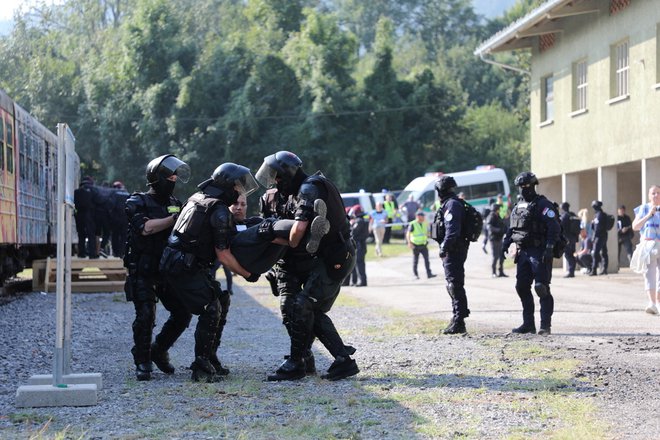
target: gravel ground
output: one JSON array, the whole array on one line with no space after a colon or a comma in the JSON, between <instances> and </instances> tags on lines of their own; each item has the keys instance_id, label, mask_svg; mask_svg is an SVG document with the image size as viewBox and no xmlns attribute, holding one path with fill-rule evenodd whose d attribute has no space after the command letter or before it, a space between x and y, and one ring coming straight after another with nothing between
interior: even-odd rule
<instances>
[{"instance_id":1,"label":"gravel ground","mask_svg":"<svg viewBox=\"0 0 660 440\"><path fill-rule=\"evenodd\" d=\"M262 284L237 287L220 351L222 362L233 371L226 381L216 384L196 384L189 382L195 320L170 352L177 371L171 377L158 372L150 382L135 382L130 354L133 307L119 294L74 294L73 372L102 374L104 386L96 407L15 408L15 390L34 374L51 373L55 318L55 295L31 293L0 307L0 332L4 335L0 358L0 438L180 439L219 438L365 438L611 438L644 439L660 438L658 416L660 388L657 378L660 340L654 336L548 337L502 335L480 327L479 333L454 337L441 336L438 330L445 323L432 319L413 319L408 315L361 301L347 290L330 313L345 341L358 347L356 358L362 371L356 378L332 383L314 376L292 383L267 383L264 377L278 365L287 349L286 335L278 315L277 302ZM325 371L331 362L325 350L317 343L315 347L318 371ZM157 329L163 324L165 313L159 305Z\"/></svg>"}]
</instances>

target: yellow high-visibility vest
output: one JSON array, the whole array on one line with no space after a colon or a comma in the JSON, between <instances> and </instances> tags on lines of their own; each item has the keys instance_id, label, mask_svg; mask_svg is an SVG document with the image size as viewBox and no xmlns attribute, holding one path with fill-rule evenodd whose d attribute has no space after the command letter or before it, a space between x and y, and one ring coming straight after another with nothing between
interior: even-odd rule
<instances>
[{"instance_id":1,"label":"yellow high-visibility vest","mask_svg":"<svg viewBox=\"0 0 660 440\"><path fill-rule=\"evenodd\" d=\"M393 219L395 215L396 210L395 203L394 201L386 201L382 204L384 209L387 213L387 217L390 219Z\"/></svg>"},{"instance_id":2,"label":"yellow high-visibility vest","mask_svg":"<svg viewBox=\"0 0 660 440\"><path fill-rule=\"evenodd\" d=\"M411 242L415 245L426 245L428 242L428 238L427 234L428 228L428 222L424 221L421 223L417 220L415 220L410 223L411 231L410 238Z\"/></svg>"}]
</instances>

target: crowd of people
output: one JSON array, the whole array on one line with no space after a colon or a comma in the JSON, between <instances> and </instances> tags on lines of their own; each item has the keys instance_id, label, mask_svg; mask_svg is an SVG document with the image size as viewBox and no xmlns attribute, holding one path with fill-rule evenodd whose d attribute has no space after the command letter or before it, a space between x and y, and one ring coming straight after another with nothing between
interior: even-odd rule
<instances>
[{"instance_id":1,"label":"crowd of people","mask_svg":"<svg viewBox=\"0 0 660 440\"><path fill-rule=\"evenodd\" d=\"M264 273L274 295L279 297L282 320L291 345L283 363L267 378L271 381L295 380L317 372L311 345L317 338L335 359L323 378L334 381L358 374L360 370L352 357L356 349L344 343L328 314L343 285L368 286L365 268L366 242L373 232L378 256L396 206L392 196L366 216L359 204L345 209L337 187L320 172L308 176L303 170L301 160L294 154L283 150L266 157L255 176L247 167L231 163L222 163L184 204L172 195L177 182L190 179L190 167L172 154L153 159L145 168L149 191L128 194L121 182L98 186L87 176L74 194L80 257L96 258L106 252L122 258L128 274L125 286L126 300L133 302L135 314L132 352L137 380L150 380L154 365L168 375L175 371L167 352L191 323L192 315L199 315L195 331L194 359L191 365L193 381L215 382L230 373L217 356L230 306L231 273L255 283ZM649 301L646 313L660 313L660 187L650 187L649 202L635 208L635 219L630 218L621 204L616 219L604 211L602 201L592 201L593 220L588 222L586 209L573 214L567 201L560 206L535 191L539 181L532 172L523 172L513 181L520 194L512 209L500 196L490 204L483 223L483 251L492 255L492 277L507 277L502 264L515 243L516 289L522 305L522 323L512 333L537 333L533 287L540 304L540 334L550 334L555 301L550 290L553 258L565 257L568 278L573 278L578 265L588 275L607 275L608 262L607 235L616 223L620 251L623 247L633 269L643 274ZM453 315L444 334L466 334L465 320L470 314L465 283L465 263L470 245L480 234L471 230L469 204L455 192L457 182L450 176L442 176L435 185L440 204L431 225L415 200L409 199L400 210L408 221L405 239L413 254L412 275L419 280L418 265L421 254L427 278L435 278L430 266L427 242L431 236L438 244ZM260 199L260 217L247 217L247 196L258 189L258 182L268 189ZM170 315L160 331L153 337L157 300ZM221 265L226 269L228 288L223 290L214 274ZM634 231L640 231L640 242L633 253Z\"/></svg>"},{"instance_id":2,"label":"crowd of people","mask_svg":"<svg viewBox=\"0 0 660 440\"><path fill-rule=\"evenodd\" d=\"M128 198L129 194L121 181L115 181L111 187L106 181L101 185L95 185L93 178L86 175L81 181L80 186L74 192L75 212L74 216L78 237L77 254L78 258L88 258L93 259L110 255L122 258L125 252L126 238L128 224L125 212L125 203Z\"/></svg>"}]
</instances>

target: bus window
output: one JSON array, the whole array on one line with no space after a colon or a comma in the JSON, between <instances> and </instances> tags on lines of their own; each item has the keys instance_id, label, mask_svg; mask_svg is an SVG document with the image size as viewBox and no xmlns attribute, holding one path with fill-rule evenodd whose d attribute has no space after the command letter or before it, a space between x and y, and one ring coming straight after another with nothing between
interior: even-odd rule
<instances>
[{"instance_id":1,"label":"bus window","mask_svg":"<svg viewBox=\"0 0 660 440\"><path fill-rule=\"evenodd\" d=\"M418 201L418 202L422 207L424 209L428 209L426 208L433 210L434 205L435 201L435 190L430 190L432 191L426 191L422 193Z\"/></svg>"},{"instance_id":2,"label":"bus window","mask_svg":"<svg viewBox=\"0 0 660 440\"><path fill-rule=\"evenodd\" d=\"M479 184L471 185L471 198L475 199L484 198L495 198L499 194L504 194L504 187L501 181L496 182L491 182Z\"/></svg>"}]
</instances>

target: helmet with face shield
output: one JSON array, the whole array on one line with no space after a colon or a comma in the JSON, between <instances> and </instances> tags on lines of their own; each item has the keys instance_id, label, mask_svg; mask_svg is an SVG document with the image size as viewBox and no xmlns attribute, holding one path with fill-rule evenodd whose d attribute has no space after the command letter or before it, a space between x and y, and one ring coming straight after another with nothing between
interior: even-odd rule
<instances>
[{"instance_id":1,"label":"helmet with face shield","mask_svg":"<svg viewBox=\"0 0 660 440\"><path fill-rule=\"evenodd\" d=\"M298 156L293 153L286 151L280 151L264 158L264 162L256 174L256 178L264 187L269 188L276 186L282 194L287 195L292 193L294 179L298 172L302 167L302 162Z\"/></svg>"}]
</instances>

